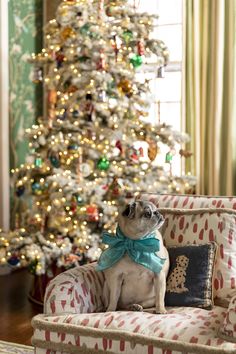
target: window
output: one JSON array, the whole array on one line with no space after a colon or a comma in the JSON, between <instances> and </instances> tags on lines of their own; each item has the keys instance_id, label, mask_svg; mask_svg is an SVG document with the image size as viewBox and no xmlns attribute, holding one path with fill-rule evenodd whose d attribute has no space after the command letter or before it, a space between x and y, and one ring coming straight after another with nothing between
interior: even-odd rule
<instances>
[{"instance_id":1,"label":"window","mask_svg":"<svg viewBox=\"0 0 236 354\"><path fill-rule=\"evenodd\" d=\"M182 131L181 120L181 105L182 83L182 58L183 54L182 35L182 27L183 21L182 10L183 0L155 0L151 1L143 0L130 0L130 2L136 6L138 11L143 12L147 12L151 14L158 14L159 18L152 35L153 37L164 41L168 48L170 55L168 64L164 69L164 78L157 78L155 64L147 64L144 70L145 74L140 72L138 75L152 78L150 85L152 95L151 100L151 106L149 112L149 121L156 123L165 123L172 126L174 130ZM180 175L181 173L181 159L178 153L173 160L172 168L173 174Z\"/></svg>"}]
</instances>

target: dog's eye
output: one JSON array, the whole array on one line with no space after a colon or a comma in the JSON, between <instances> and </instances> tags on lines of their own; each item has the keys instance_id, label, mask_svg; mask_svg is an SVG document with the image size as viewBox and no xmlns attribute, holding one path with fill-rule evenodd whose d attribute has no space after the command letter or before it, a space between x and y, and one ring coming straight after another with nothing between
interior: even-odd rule
<instances>
[{"instance_id":1,"label":"dog's eye","mask_svg":"<svg viewBox=\"0 0 236 354\"><path fill-rule=\"evenodd\" d=\"M144 217L147 218L151 218L152 216L152 212L150 210L146 210L144 213Z\"/></svg>"}]
</instances>

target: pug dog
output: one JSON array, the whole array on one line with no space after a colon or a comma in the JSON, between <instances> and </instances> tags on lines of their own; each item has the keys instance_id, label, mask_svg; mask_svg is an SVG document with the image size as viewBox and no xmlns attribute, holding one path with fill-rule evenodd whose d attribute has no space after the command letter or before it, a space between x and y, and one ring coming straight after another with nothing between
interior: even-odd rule
<instances>
[{"instance_id":1,"label":"pug dog","mask_svg":"<svg viewBox=\"0 0 236 354\"><path fill-rule=\"evenodd\" d=\"M126 237L132 240L138 240L155 231L155 236L159 241L159 251L154 254L165 260L160 272L156 273L131 259L127 253L117 262L107 269L103 270L105 277L105 283L103 291L103 299L106 311L114 311L117 309L126 310L141 311L147 308L155 307L156 314L166 314L164 301L166 288L166 279L169 268L169 258L167 250L164 246L161 234L158 230L164 221L163 217L158 211L156 207L152 202L137 200L127 205L123 211L119 212L118 219L118 224L121 231Z\"/></svg>"}]
</instances>

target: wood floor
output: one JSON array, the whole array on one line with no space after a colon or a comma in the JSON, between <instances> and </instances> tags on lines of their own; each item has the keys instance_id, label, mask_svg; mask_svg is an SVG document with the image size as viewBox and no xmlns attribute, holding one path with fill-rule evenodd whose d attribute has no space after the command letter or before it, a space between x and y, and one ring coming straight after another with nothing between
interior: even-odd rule
<instances>
[{"instance_id":1,"label":"wood floor","mask_svg":"<svg viewBox=\"0 0 236 354\"><path fill-rule=\"evenodd\" d=\"M41 307L30 302L27 297L34 277L25 269L23 270L19 270L7 275L1 275L0 278L0 340L19 343L27 345L31 345L32 328L31 327L31 318L35 315L42 312L42 307Z\"/></svg>"}]
</instances>

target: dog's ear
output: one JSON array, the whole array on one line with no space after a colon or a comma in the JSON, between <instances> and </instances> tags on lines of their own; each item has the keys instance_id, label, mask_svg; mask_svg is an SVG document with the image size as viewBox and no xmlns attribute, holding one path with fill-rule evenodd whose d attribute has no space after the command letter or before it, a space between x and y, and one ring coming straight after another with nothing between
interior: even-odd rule
<instances>
[{"instance_id":1,"label":"dog's ear","mask_svg":"<svg viewBox=\"0 0 236 354\"><path fill-rule=\"evenodd\" d=\"M134 202L135 203L128 204L122 214L122 216L130 218L134 218L135 214L136 203Z\"/></svg>"}]
</instances>

